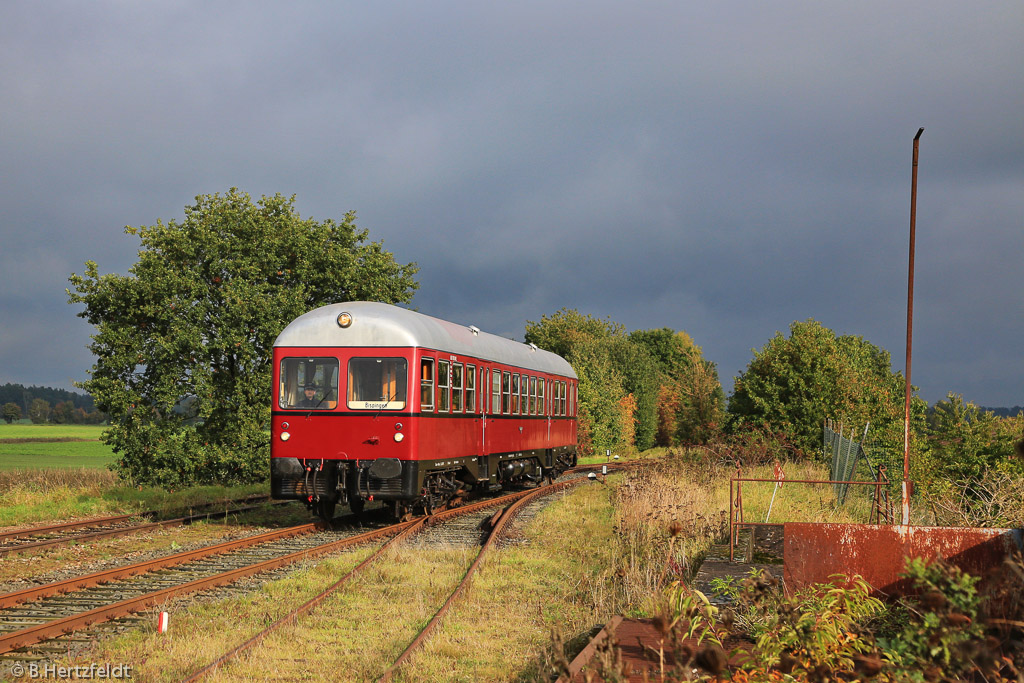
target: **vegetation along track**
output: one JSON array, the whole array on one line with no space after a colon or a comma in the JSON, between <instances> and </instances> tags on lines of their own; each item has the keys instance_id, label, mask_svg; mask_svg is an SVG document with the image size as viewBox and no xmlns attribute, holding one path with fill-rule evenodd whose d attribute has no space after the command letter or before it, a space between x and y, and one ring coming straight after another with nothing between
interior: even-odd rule
<instances>
[{"instance_id":1,"label":"vegetation along track","mask_svg":"<svg viewBox=\"0 0 1024 683\"><path fill-rule=\"evenodd\" d=\"M252 649L269 635L283 626L294 623L298 617L319 605L361 571L383 556L390 547L428 527L432 527L461 518L472 517L491 507L502 507L488 521L489 531L478 555L461 582L431 621L411 643L394 664L386 670L381 680L390 680L391 676L425 640L467 585L482 560L487 549L500 537L508 522L531 501L584 481L588 471L600 469L601 465L579 467L568 470L559 482L438 512L427 518L422 517L398 524L385 530L397 534L372 554L320 593L285 615L257 634L185 679L187 683L198 681L242 653ZM622 464L616 463L610 469L625 469L639 463ZM353 544L368 539L352 538Z\"/></svg>"},{"instance_id":2,"label":"vegetation along track","mask_svg":"<svg viewBox=\"0 0 1024 683\"><path fill-rule=\"evenodd\" d=\"M97 624L145 610L177 596L228 584L243 578L422 526L427 520L421 518L360 533L353 526L329 531L322 522L300 525L221 543L194 550L0 595L0 654L22 650L7 660L36 658L23 650L38 643L82 630ZM553 491L549 486L484 501L434 514L430 523L443 521L487 507L506 504L519 497ZM553 485L557 487L568 485L570 481Z\"/></svg>"},{"instance_id":3,"label":"vegetation along track","mask_svg":"<svg viewBox=\"0 0 1024 683\"><path fill-rule=\"evenodd\" d=\"M0 595L0 653L5 653L85 628L95 624L143 610L178 595L223 585L245 577L328 552L358 533L351 527L331 532L321 521L268 532L142 562Z\"/></svg>"},{"instance_id":4,"label":"vegetation along track","mask_svg":"<svg viewBox=\"0 0 1024 683\"><path fill-rule=\"evenodd\" d=\"M162 528L189 524L196 521L219 518L256 509L261 506L252 504L223 510L200 513L178 518L134 525L126 524L133 518L158 516L158 512L154 511L121 515L21 529L0 533L0 556L16 553L29 554L68 544L129 535ZM258 495L226 502L232 504L256 503L270 500L268 495ZM292 501L277 501L271 504L285 504Z\"/></svg>"}]
</instances>

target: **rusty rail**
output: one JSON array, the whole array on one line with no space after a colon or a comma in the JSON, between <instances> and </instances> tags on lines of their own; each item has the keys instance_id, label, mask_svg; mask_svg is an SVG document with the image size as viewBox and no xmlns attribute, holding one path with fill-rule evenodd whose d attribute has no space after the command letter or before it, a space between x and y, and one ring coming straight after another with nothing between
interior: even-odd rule
<instances>
[{"instance_id":1,"label":"rusty rail","mask_svg":"<svg viewBox=\"0 0 1024 683\"><path fill-rule=\"evenodd\" d=\"M314 522L225 542L185 552L94 573L0 595L0 608L6 608L41 598L78 590L180 564L193 560L270 541L313 532L324 527L323 522Z\"/></svg>"},{"instance_id":2,"label":"rusty rail","mask_svg":"<svg viewBox=\"0 0 1024 683\"><path fill-rule=\"evenodd\" d=\"M462 580L431 620L389 668L378 678L378 683L387 683L402 664L407 661L433 631L458 597L463 594L488 551L501 535L507 525L525 504L537 498L582 482L583 478L556 483L530 491L514 502L497 520L474 561L466 572Z\"/></svg>"},{"instance_id":3,"label":"rusty rail","mask_svg":"<svg viewBox=\"0 0 1024 683\"><path fill-rule=\"evenodd\" d=\"M143 610L179 595L224 585L242 578L281 567L298 561L323 555L345 547L406 531L410 527L425 523L421 518L341 539L175 586L169 587L58 619L0 635L0 654L79 630L88 626ZM321 521L226 542L165 557L0 595L0 608L13 606L41 598L86 588L246 547L313 532L326 527ZM464 514L558 490L582 479L482 501L432 515L432 520L443 521ZM507 512L495 528L496 534L514 514ZM577 467L575 471L585 471L602 465ZM618 462L608 469L624 469Z\"/></svg>"},{"instance_id":4,"label":"rusty rail","mask_svg":"<svg viewBox=\"0 0 1024 683\"><path fill-rule=\"evenodd\" d=\"M400 532L376 551L322 592L279 619L262 631L208 665L197 671L186 679L184 683L192 683L201 679L240 654L253 648L273 632L286 625L294 622L298 617L319 605L330 595L340 588L357 573L381 557L388 548L418 532L429 522L434 523L448 520L484 509L516 502L529 496L540 495L540 490L550 494L553 489L545 488L510 494L498 498L485 500L436 513L429 518L423 517L408 521L388 529L400 528ZM510 508L501 508L491 520L505 519ZM568 482L554 485L556 490L565 486ZM356 537L358 542L363 542L362 537Z\"/></svg>"},{"instance_id":5,"label":"rusty rail","mask_svg":"<svg viewBox=\"0 0 1024 683\"><path fill-rule=\"evenodd\" d=\"M87 533L19 544L0 548L0 556L9 554L20 553L32 554L43 550L62 545L114 537L125 536L161 528L187 525L199 520L216 519L230 515L259 509L260 505L250 505L221 511L201 513L179 518ZM293 501L271 501L270 505L284 505ZM131 517L134 515L127 515L122 517ZM62 525L54 525L59 529ZM88 524L92 526L97 524Z\"/></svg>"},{"instance_id":6,"label":"rusty rail","mask_svg":"<svg viewBox=\"0 0 1024 683\"><path fill-rule=\"evenodd\" d=\"M254 564L114 603L35 626L0 635L0 653L8 652L15 649L60 636L103 621L113 619L146 609L176 596L216 587L230 583L242 578L331 552L346 546L369 541L395 532L401 524L371 531Z\"/></svg>"},{"instance_id":7,"label":"rusty rail","mask_svg":"<svg viewBox=\"0 0 1024 683\"><path fill-rule=\"evenodd\" d=\"M240 654L251 649L260 643L269 635L281 627L295 622L299 617L320 604L329 596L335 592L360 571L381 557L388 549L402 540L418 532L424 525L426 518L419 518L406 523L404 529L385 543L372 554L326 589L235 648L185 679L183 683L192 683L201 679Z\"/></svg>"},{"instance_id":8,"label":"rusty rail","mask_svg":"<svg viewBox=\"0 0 1024 683\"><path fill-rule=\"evenodd\" d=\"M114 524L138 517L156 517L161 511L151 510L150 511L82 520L57 524L17 529L0 533L0 542L50 533L70 531L81 528ZM224 502L225 504L240 503L251 503L269 499L270 495L262 494L258 494ZM208 506L219 505L222 503L212 503Z\"/></svg>"}]
</instances>

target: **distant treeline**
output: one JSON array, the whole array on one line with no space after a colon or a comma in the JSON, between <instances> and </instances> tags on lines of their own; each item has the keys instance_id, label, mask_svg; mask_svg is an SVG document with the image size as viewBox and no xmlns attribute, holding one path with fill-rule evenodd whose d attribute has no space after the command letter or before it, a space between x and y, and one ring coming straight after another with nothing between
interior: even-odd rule
<instances>
[{"instance_id":1,"label":"distant treeline","mask_svg":"<svg viewBox=\"0 0 1024 683\"><path fill-rule=\"evenodd\" d=\"M980 411L989 411L994 413L998 417L1014 417L1024 412L1024 406L1015 406L1011 408L997 407L980 407Z\"/></svg>"},{"instance_id":2,"label":"distant treeline","mask_svg":"<svg viewBox=\"0 0 1024 683\"><path fill-rule=\"evenodd\" d=\"M26 414L34 399L46 400L50 405L70 401L74 408L80 408L86 412L93 412L95 408L93 398L88 394L55 388L34 386L26 387L20 384L7 383L0 386L0 404L14 403L20 406Z\"/></svg>"}]
</instances>

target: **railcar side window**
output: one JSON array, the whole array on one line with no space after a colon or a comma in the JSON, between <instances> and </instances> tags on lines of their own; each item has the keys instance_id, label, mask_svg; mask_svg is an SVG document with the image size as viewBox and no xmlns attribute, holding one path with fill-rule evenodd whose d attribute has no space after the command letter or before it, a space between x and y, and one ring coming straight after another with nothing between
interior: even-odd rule
<instances>
[{"instance_id":1,"label":"railcar side window","mask_svg":"<svg viewBox=\"0 0 1024 683\"><path fill-rule=\"evenodd\" d=\"M334 409L337 405L338 389L339 361L335 358L316 357L312 358L284 358L281 363L280 374L280 383L278 389L278 406L284 409Z\"/></svg>"},{"instance_id":2,"label":"railcar side window","mask_svg":"<svg viewBox=\"0 0 1024 683\"><path fill-rule=\"evenodd\" d=\"M545 378L538 378L538 410L541 415L547 414L545 399Z\"/></svg>"},{"instance_id":3,"label":"railcar side window","mask_svg":"<svg viewBox=\"0 0 1024 683\"><path fill-rule=\"evenodd\" d=\"M358 410L400 410L406 408L408 383L407 362L405 358L353 358L349 360L347 402L348 408Z\"/></svg>"},{"instance_id":4,"label":"railcar side window","mask_svg":"<svg viewBox=\"0 0 1024 683\"><path fill-rule=\"evenodd\" d=\"M466 412L477 413L476 398L476 376L477 368L473 365L467 365L465 377L465 390Z\"/></svg>"},{"instance_id":5,"label":"railcar side window","mask_svg":"<svg viewBox=\"0 0 1024 683\"><path fill-rule=\"evenodd\" d=\"M530 396L529 411L531 415L536 415L538 411L537 410L537 378L534 376L530 376Z\"/></svg>"},{"instance_id":6,"label":"railcar side window","mask_svg":"<svg viewBox=\"0 0 1024 683\"><path fill-rule=\"evenodd\" d=\"M438 361L438 412L449 412L450 406L450 396L451 378L450 365L449 361Z\"/></svg>"},{"instance_id":7,"label":"railcar side window","mask_svg":"<svg viewBox=\"0 0 1024 683\"><path fill-rule=\"evenodd\" d=\"M430 358L421 358L420 366L421 370L420 375L420 408L424 411L433 411L434 407L434 359Z\"/></svg>"},{"instance_id":8,"label":"railcar side window","mask_svg":"<svg viewBox=\"0 0 1024 683\"><path fill-rule=\"evenodd\" d=\"M491 412L493 414L501 414L502 410L501 405L501 371L496 369L492 370L492 389Z\"/></svg>"},{"instance_id":9,"label":"railcar side window","mask_svg":"<svg viewBox=\"0 0 1024 683\"><path fill-rule=\"evenodd\" d=\"M511 372L505 371L502 377L502 414L510 414L511 410L510 393Z\"/></svg>"},{"instance_id":10,"label":"railcar side window","mask_svg":"<svg viewBox=\"0 0 1024 683\"><path fill-rule=\"evenodd\" d=\"M512 393L511 400L512 398L511 413L515 415L520 413L520 375L517 373L512 373L512 384L511 391Z\"/></svg>"},{"instance_id":11,"label":"railcar side window","mask_svg":"<svg viewBox=\"0 0 1024 683\"><path fill-rule=\"evenodd\" d=\"M452 412L463 412L464 365L460 363L452 363L453 376L452 387Z\"/></svg>"}]
</instances>

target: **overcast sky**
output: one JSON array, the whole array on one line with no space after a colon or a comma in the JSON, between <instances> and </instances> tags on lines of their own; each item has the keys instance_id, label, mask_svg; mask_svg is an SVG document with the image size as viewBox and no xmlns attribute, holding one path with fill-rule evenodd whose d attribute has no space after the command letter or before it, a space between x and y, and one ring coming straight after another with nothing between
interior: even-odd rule
<instances>
[{"instance_id":1,"label":"overcast sky","mask_svg":"<svg viewBox=\"0 0 1024 683\"><path fill-rule=\"evenodd\" d=\"M418 261L421 287L412 304L422 312L521 340L525 323L566 306L637 329L668 327L687 331L717 366L727 392L756 349L796 320L816 319L840 334L857 334L892 352L894 369L904 367L912 138L921 125L913 379L930 403L952 391L987 406L1024 404L1024 4L1017 2L535 2L48 2L7 0L0 9L0 382L65 386L88 377L90 327L66 301L67 277L92 258L103 272L125 273L135 261L139 242L122 229L181 217L196 195L239 188L252 194L295 194L303 216L338 219L348 210L402 262Z\"/></svg>"}]
</instances>

